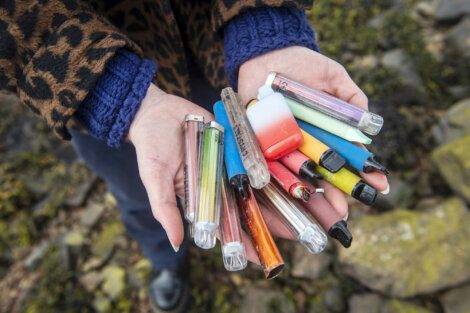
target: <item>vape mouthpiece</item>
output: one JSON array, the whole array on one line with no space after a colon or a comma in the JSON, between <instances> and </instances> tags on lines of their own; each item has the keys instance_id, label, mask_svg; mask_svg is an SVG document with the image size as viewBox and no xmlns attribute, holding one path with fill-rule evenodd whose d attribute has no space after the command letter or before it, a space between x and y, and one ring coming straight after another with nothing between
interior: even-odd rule
<instances>
[{"instance_id":1,"label":"vape mouthpiece","mask_svg":"<svg viewBox=\"0 0 470 313\"><path fill-rule=\"evenodd\" d=\"M353 239L353 238L347 227L347 223L343 220L341 220L331 226L328 232L329 235L339 241L345 248L349 248Z\"/></svg>"}]
</instances>

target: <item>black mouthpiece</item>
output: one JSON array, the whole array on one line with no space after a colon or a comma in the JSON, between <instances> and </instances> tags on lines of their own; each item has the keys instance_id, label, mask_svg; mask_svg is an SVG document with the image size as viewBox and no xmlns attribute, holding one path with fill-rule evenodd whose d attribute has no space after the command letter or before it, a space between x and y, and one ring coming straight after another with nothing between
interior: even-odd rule
<instances>
[{"instance_id":1,"label":"black mouthpiece","mask_svg":"<svg viewBox=\"0 0 470 313\"><path fill-rule=\"evenodd\" d=\"M376 199L377 195L377 190L364 182L364 181L360 180L356 185L352 192L352 196L363 203L367 205L373 205Z\"/></svg>"},{"instance_id":2,"label":"black mouthpiece","mask_svg":"<svg viewBox=\"0 0 470 313\"><path fill-rule=\"evenodd\" d=\"M369 173L375 171L379 171L385 174L386 175L390 174L389 173L385 166L380 163L378 159L375 155L371 155L364 163L364 172Z\"/></svg>"},{"instance_id":3,"label":"black mouthpiece","mask_svg":"<svg viewBox=\"0 0 470 313\"><path fill-rule=\"evenodd\" d=\"M338 221L338 222L331 226L328 232L329 235L339 241L345 248L349 248L353 239L353 238L350 232L347 227L347 223L343 220Z\"/></svg>"},{"instance_id":4,"label":"black mouthpiece","mask_svg":"<svg viewBox=\"0 0 470 313\"><path fill-rule=\"evenodd\" d=\"M324 178L317 172L314 162L312 161L307 161L302 164L302 165L299 170L299 176L312 183L316 180Z\"/></svg>"},{"instance_id":5,"label":"black mouthpiece","mask_svg":"<svg viewBox=\"0 0 470 313\"><path fill-rule=\"evenodd\" d=\"M247 200L250 196L248 189L249 181L247 175L241 174L233 176L230 180L230 183L232 187L233 187L243 200Z\"/></svg>"},{"instance_id":6,"label":"black mouthpiece","mask_svg":"<svg viewBox=\"0 0 470 313\"><path fill-rule=\"evenodd\" d=\"M333 150L329 149L329 150L325 151L321 157L320 160L320 165L327 169L329 171L333 173L335 173L339 171L346 163L345 159Z\"/></svg>"}]
</instances>

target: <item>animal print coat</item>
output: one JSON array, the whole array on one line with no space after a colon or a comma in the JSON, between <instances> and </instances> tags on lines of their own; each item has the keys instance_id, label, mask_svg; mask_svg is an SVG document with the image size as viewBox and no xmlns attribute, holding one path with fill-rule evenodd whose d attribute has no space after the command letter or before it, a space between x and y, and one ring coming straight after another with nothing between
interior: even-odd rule
<instances>
[{"instance_id":1,"label":"animal print coat","mask_svg":"<svg viewBox=\"0 0 470 313\"><path fill-rule=\"evenodd\" d=\"M158 65L158 71L154 82L167 92L186 97L190 93L184 50L189 50L208 81L217 89L227 85L223 62L223 25L245 9L262 6L292 6L305 9L312 5L310 0L248 0L244 1L222 0L203 1L191 0L91 0L87 1L69 0L0 0L0 90L16 93L24 104L34 112L41 115L54 130L64 139L70 138L66 128L68 122L82 101L93 87L108 61L118 49L124 47L156 61Z\"/></svg>"}]
</instances>

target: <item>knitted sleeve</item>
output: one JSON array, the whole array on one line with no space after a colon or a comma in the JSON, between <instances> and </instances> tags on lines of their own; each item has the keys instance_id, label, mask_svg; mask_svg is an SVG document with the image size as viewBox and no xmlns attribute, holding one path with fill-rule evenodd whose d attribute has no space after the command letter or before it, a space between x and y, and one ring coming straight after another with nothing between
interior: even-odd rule
<instances>
[{"instance_id":1,"label":"knitted sleeve","mask_svg":"<svg viewBox=\"0 0 470 313\"><path fill-rule=\"evenodd\" d=\"M271 8L265 7L261 7L248 10L232 19L224 28L224 45L225 67L230 84L236 88L238 79L238 70L241 64L252 58L273 50L296 45L306 47L318 51L315 35L310 25L306 16L305 11L294 8L284 7Z\"/></svg>"},{"instance_id":2,"label":"knitted sleeve","mask_svg":"<svg viewBox=\"0 0 470 313\"><path fill-rule=\"evenodd\" d=\"M41 115L52 129L64 139L71 139L67 129L67 124L96 82L107 63L117 50L124 47L136 53L141 53L139 48L110 22L106 20L84 1L74 0L33 0L29 1L0 1L0 92L12 92L17 94L21 101L35 113Z\"/></svg>"},{"instance_id":3,"label":"knitted sleeve","mask_svg":"<svg viewBox=\"0 0 470 313\"><path fill-rule=\"evenodd\" d=\"M124 139L129 129L131 123L137 111L156 72L156 64L152 61L148 59L143 59L131 52L125 49L120 49L107 65L104 72L98 80L93 90L91 90L76 112L74 116L88 131L91 135L98 139L103 140L111 147L118 147Z\"/></svg>"}]
</instances>

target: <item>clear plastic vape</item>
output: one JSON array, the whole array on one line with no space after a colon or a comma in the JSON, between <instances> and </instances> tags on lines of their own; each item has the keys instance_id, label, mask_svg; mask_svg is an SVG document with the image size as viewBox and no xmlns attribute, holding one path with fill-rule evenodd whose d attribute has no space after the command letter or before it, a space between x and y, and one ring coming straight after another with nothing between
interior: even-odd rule
<instances>
[{"instance_id":1,"label":"clear plastic vape","mask_svg":"<svg viewBox=\"0 0 470 313\"><path fill-rule=\"evenodd\" d=\"M184 128L185 148L185 165L184 169L185 179L185 218L189 223L193 223L194 219L197 195L198 176L199 168L198 162L199 146L199 135L202 129L204 121L203 116L195 115L191 115L187 114L185 118Z\"/></svg>"},{"instance_id":2,"label":"clear plastic vape","mask_svg":"<svg viewBox=\"0 0 470 313\"><path fill-rule=\"evenodd\" d=\"M267 79L266 84L275 90L280 92L286 96L300 102L306 106L319 111L357 128L372 136L378 134L382 127L384 122L382 117L378 115L350 104L344 101L326 93L309 87L274 72L271 72Z\"/></svg>"},{"instance_id":3,"label":"clear plastic vape","mask_svg":"<svg viewBox=\"0 0 470 313\"><path fill-rule=\"evenodd\" d=\"M247 172L248 177L253 188L259 189L267 185L270 180L270 175L267 164L250 124L246 116L246 112L241 99L238 94L234 92L232 88L229 87L222 90L221 95L222 100L236 139L237 145L243 165Z\"/></svg>"},{"instance_id":4,"label":"clear plastic vape","mask_svg":"<svg viewBox=\"0 0 470 313\"><path fill-rule=\"evenodd\" d=\"M245 248L241 238L241 229L238 208L234 194L229 184L225 173L223 174L222 193L222 204L220 228L223 260L225 268L229 271L236 271L243 270L247 265L247 261Z\"/></svg>"},{"instance_id":5,"label":"clear plastic vape","mask_svg":"<svg viewBox=\"0 0 470 313\"><path fill-rule=\"evenodd\" d=\"M256 195L263 203L277 213L286 226L290 229L292 233L298 240L310 253L314 254L322 252L326 247L328 240L327 236L319 226L311 220L309 216L292 201L289 198L284 192L273 183L272 182L262 189L257 191Z\"/></svg>"},{"instance_id":6,"label":"clear plastic vape","mask_svg":"<svg viewBox=\"0 0 470 313\"><path fill-rule=\"evenodd\" d=\"M194 240L196 245L204 249L209 249L214 247L216 243L216 235L219 224L220 215L221 195L222 174L223 166L223 140L224 130L222 126L213 121L204 125L201 138L199 158L199 184L197 204L194 225Z\"/></svg>"}]
</instances>

